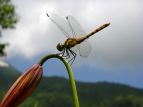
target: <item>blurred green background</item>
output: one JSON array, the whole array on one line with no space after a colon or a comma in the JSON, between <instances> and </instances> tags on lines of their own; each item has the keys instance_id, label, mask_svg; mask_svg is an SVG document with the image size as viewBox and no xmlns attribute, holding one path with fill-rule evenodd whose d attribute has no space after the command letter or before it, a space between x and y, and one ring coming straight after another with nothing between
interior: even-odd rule
<instances>
[{"instance_id":1,"label":"blurred green background","mask_svg":"<svg viewBox=\"0 0 143 107\"><path fill-rule=\"evenodd\" d=\"M77 89L79 97L80 106L83 107L143 107L143 89L140 89L121 84L104 82L92 83L78 82L77 80ZM73 103L71 91L69 83L69 80L66 79L62 77L43 77L38 87L27 100L20 105L20 107L74 107ZM0 101L1 101L6 92L20 74L17 70L10 66L8 67L0 67Z\"/></svg>"}]
</instances>

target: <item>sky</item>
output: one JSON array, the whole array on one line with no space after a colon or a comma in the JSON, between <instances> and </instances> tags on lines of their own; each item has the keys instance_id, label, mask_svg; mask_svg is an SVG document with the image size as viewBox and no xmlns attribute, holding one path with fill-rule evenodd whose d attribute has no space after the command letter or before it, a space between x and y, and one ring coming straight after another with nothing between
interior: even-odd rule
<instances>
[{"instance_id":1,"label":"sky","mask_svg":"<svg viewBox=\"0 0 143 107\"><path fill-rule=\"evenodd\" d=\"M76 60L72 66L75 77L76 80L88 82L92 82L105 81L121 83L131 85L131 86L143 88L143 78L142 80L143 72L143 43L142 45L143 38L142 33L143 35L143 25L142 21L143 17L143 0L79 0L12 0L12 3L15 5L17 14L19 18L19 20L15 27L17 29L9 29L2 32L3 37L2 40L3 42L7 42L11 45L6 49L8 55L6 61L15 67L21 72L23 72L32 65L37 62L45 55L53 53L59 53L56 49L57 44L66 40L66 37L45 14L51 12L59 16L64 19L66 16L70 15L74 17L82 27L87 34L103 24L110 22L110 26L96 34L87 40L92 45L92 51L89 57L85 58L77 57ZM44 75L51 76L61 76L68 77L63 66L59 61L53 59L44 64Z\"/></svg>"}]
</instances>

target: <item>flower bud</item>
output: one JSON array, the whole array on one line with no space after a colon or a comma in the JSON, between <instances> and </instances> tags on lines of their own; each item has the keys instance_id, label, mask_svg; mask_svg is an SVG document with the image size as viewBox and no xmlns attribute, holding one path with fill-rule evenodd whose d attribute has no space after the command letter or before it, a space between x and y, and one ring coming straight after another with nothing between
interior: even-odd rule
<instances>
[{"instance_id":1,"label":"flower bud","mask_svg":"<svg viewBox=\"0 0 143 107\"><path fill-rule=\"evenodd\" d=\"M34 90L38 84L41 79L42 75L42 66L40 64L36 64L34 65L18 78L15 82L10 88L3 99L0 105L0 107L16 107L26 99Z\"/></svg>"}]
</instances>

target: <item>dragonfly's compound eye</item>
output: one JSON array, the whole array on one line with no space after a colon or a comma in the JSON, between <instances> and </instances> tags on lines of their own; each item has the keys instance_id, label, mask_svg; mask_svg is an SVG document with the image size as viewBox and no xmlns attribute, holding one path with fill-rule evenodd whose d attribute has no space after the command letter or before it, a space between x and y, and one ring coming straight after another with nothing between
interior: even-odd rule
<instances>
[{"instance_id":1,"label":"dragonfly's compound eye","mask_svg":"<svg viewBox=\"0 0 143 107\"><path fill-rule=\"evenodd\" d=\"M57 50L62 51L63 49L63 45L59 43L57 45Z\"/></svg>"}]
</instances>

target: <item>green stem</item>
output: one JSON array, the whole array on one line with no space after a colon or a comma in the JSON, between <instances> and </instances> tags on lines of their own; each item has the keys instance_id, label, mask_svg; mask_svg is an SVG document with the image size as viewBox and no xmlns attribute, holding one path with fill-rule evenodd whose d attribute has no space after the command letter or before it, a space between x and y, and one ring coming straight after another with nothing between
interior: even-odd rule
<instances>
[{"instance_id":1,"label":"green stem","mask_svg":"<svg viewBox=\"0 0 143 107\"><path fill-rule=\"evenodd\" d=\"M77 94L76 86L74 78L71 67L70 66L66 60L62 57L56 54L51 54L49 55L48 55L42 58L39 62L40 65L43 65L45 61L46 61L51 58L57 58L63 62L66 67L66 69L67 69L70 81L70 86L71 84L73 98L74 102L74 106L77 107L79 107L78 95Z\"/></svg>"}]
</instances>

